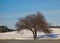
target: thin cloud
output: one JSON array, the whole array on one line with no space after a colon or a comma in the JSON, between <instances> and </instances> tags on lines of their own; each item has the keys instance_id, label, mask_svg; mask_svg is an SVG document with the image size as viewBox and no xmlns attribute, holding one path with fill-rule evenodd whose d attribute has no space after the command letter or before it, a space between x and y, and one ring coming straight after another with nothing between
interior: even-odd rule
<instances>
[{"instance_id":1,"label":"thin cloud","mask_svg":"<svg viewBox=\"0 0 60 43\"><path fill-rule=\"evenodd\" d=\"M19 14L7 15L1 15L0 18L14 18L23 17L30 14L34 14L34 12L29 12L27 13Z\"/></svg>"},{"instance_id":2,"label":"thin cloud","mask_svg":"<svg viewBox=\"0 0 60 43\"><path fill-rule=\"evenodd\" d=\"M51 11L41 12L44 14L60 14L60 10L53 10L55 11Z\"/></svg>"},{"instance_id":3,"label":"thin cloud","mask_svg":"<svg viewBox=\"0 0 60 43\"><path fill-rule=\"evenodd\" d=\"M36 15L36 11L34 12L30 12L26 13L20 15L21 14L16 15L18 14L14 15L9 15L3 16L5 15L0 16L0 18L13 18L22 17L20 16L24 17L24 14L26 15L33 14L35 13ZM45 11L41 12L40 10L40 12L44 14L60 14L60 10L55 10L51 11Z\"/></svg>"}]
</instances>

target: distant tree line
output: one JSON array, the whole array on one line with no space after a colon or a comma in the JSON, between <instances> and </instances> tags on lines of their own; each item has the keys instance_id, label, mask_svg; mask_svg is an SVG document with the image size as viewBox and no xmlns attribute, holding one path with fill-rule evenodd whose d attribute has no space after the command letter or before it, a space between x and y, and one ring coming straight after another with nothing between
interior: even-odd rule
<instances>
[{"instance_id":1,"label":"distant tree line","mask_svg":"<svg viewBox=\"0 0 60 43\"><path fill-rule=\"evenodd\" d=\"M0 27L0 33L4 32L2 33L7 32L16 31L14 29L10 29L6 26L2 25ZM60 26L47 26L50 28L60 28Z\"/></svg>"},{"instance_id":2,"label":"distant tree line","mask_svg":"<svg viewBox=\"0 0 60 43\"><path fill-rule=\"evenodd\" d=\"M49 28L60 28L60 26L49 26Z\"/></svg>"},{"instance_id":3,"label":"distant tree line","mask_svg":"<svg viewBox=\"0 0 60 43\"><path fill-rule=\"evenodd\" d=\"M1 25L0 28L0 33L2 32L6 32L15 31L13 29L9 29L7 26Z\"/></svg>"}]
</instances>

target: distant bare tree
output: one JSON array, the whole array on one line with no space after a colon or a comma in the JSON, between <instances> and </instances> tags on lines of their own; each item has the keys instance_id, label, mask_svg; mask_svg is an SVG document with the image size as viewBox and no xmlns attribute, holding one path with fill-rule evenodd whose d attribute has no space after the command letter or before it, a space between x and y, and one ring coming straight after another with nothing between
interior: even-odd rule
<instances>
[{"instance_id":1,"label":"distant bare tree","mask_svg":"<svg viewBox=\"0 0 60 43\"><path fill-rule=\"evenodd\" d=\"M47 34L48 32L50 35L51 31L48 27L48 23L46 21L44 17L41 13L37 12L37 14L35 14L29 15L24 18L19 19L19 20L16 24L17 29L18 27L18 31L25 29L27 29L31 31L32 31L34 38L35 39L37 39L37 31L41 32L42 31Z\"/></svg>"},{"instance_id":2,"label":"distant bare tree","mask_svg":"<svg viewBox=\"0 0 60 43\"><path fill-rule=\"evenodd\" d=\"M1 25L0 28L0 33L3 32L3 33L6 32L15 31L13 29L9 29L7 26Z\"/></svg>"}]
</instances>

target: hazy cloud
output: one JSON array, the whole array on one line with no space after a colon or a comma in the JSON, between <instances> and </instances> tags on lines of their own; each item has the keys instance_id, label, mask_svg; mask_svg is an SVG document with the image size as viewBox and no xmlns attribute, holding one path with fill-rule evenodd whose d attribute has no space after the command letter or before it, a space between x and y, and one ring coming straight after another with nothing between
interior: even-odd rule
<instances>
[{"instance_id":1,"label":"hazy cloud","mask_svg":"<svg viewBox=\"0 0 60 43\"><path fill-rule=\"evenodd\" d=\"M4 15L0 16L0 18L17 18L23 16L29 15L30 14L34 14L35 13L36 15L36 11L34 12L30 12L22 14L10 15ZM60 10L55 10L51 11L42 11L44 12L40 11L40 12L44 14L60 14Z\"/></svg>"},{"instance_id":2,"label":"hazy cloud","mask_svg":"<svg viewBox=\"0 0 60 43\"><path fill-rule=\"evenodd\" d=\"M41 13L45 14L60 14L60 10L55 10L51 11L47 11Z\"/></svg>"}]
</instances>

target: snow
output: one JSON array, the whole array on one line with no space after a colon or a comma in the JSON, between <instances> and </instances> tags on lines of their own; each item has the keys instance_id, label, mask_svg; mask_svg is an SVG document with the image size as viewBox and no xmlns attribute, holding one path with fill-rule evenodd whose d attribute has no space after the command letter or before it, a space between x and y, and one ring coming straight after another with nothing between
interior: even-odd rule
<instances>
[{"instance_id":1,"label":"snow","mask_svg":"<svg viewBox=\"0 0 60 43\"><path fill-rule=\"evenodd\" d=\"M0 39L21 39L19 40L26 39L33 39L33 35L31 31L29 30L22 30L22 31L18 33L17 31L9 32L4 33L0 33ZM60 29L56 28L50 28L53 30L52 34L59 34L57 38L58 39L60 39ZM44 35L44 33L43 32L39 33L38 31L38 35Z\"/></svg>"}]
</instances>

